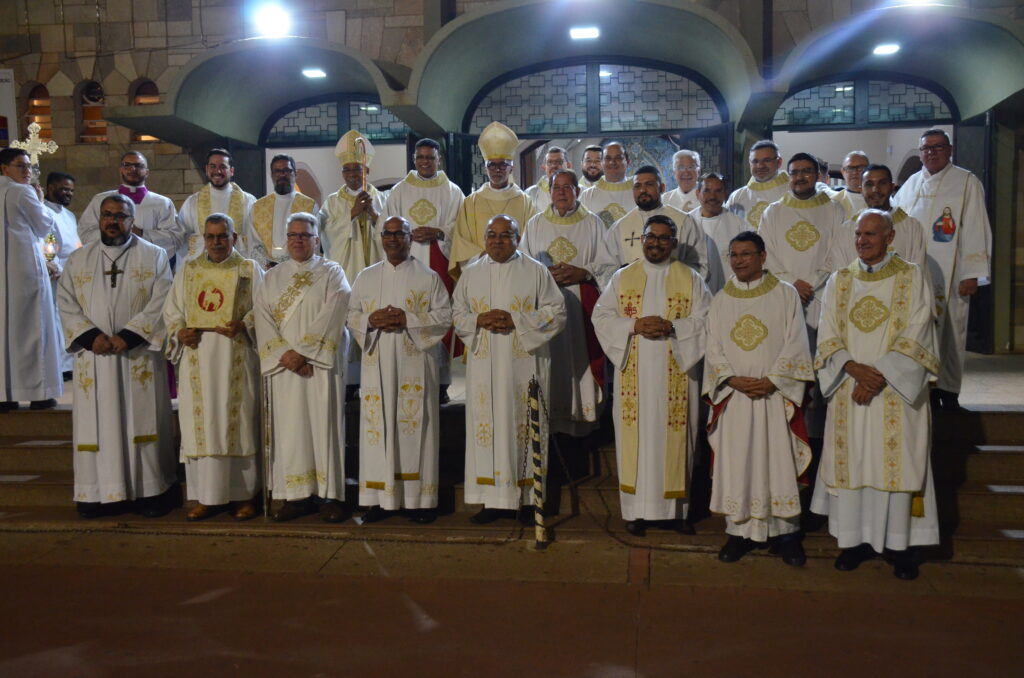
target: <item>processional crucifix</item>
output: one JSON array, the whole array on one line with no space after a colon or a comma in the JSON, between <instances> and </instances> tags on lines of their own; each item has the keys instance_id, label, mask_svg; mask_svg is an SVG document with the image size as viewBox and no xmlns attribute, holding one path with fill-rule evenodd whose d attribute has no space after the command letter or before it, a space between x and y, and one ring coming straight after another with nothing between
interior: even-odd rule
<instances>
[{"instance_id":1,"label":"processional crucifix","mask_svg":"<svg viewBox=\"0 0 1024 678\"><path fill-rule=\"evenodd\" d=\"M38 185L40 174L38 163L39 155L43 153L52 154L58 150L58 146L52 139L44 142L39 136L41 129L39 123L33 122L28 125L28 136L26 140L15 140L10 143L11 147L23 150L28 154L32 168L32 183ZM46 261L52 261L57 255L57 243L56 236L52 231L44 237L42 249Z\"/></svg>"}]
</instances>

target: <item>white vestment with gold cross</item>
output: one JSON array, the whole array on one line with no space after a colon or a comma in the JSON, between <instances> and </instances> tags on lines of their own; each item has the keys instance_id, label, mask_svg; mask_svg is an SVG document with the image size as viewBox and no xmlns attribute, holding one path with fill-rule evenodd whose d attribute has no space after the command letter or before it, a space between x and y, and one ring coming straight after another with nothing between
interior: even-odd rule
<instances>
[{"instance_id":1,"label":"white vestment with gold cross","mask_svg":"<svg viewBox=\"0 0 1024 678\"><path fill-rule=\"evenodd\" d=\"M807 326L812 330L817 327L820 310L820 293L831 272L829 264L828 253L834 233L841 229L844 218L843 208L834 202L822 191L807 199L799 199L787 192L779 201L771 204L764 210L758 232L764 240L767 253L766 268L781 280L793 284L800 279L810 284L815 290L814 298L804 307Z\"/></svg>"},{"instance_id":2,"label":"white vestment with gold cross","mask_svg":"<svg viewBox=\"0 0 1024 678\"><path fill-rule=\"evenodd\" d=\"M379 222L380 227L390 217L399 216L408 220L412 228L427 227L436 228L444 231L444 237L436 242L447 259L450 255L458 214L464 199L461 189L447 178L444 172L440 171L428 180L421 177L413 170L388 192L381 218ZM429 243L412 242L410 255L430 267Z\"/></svg>"},{"instance_id":3,"label":"white vestment with gold cross","mask_svg":"<svg viewBox=\"0 0 1024 678\"><path fill-rule=\"evenodd\" d=\"M585 435L596 428L604 405L603 389L592 373L585 331L585 313L581 299L581 286L596 284L586 282L561 287L566 309L566 328L551 340L549 347L552 363L549 412L551 429L555 432L578 436ZM549 267L559 263L565 263L587 270L595 281L603 278L596 259L605 230L603 221L581 205L566 216L558 215L551 206L531 219L520 243L520 250Z\"/></svg>"},{"instance_id":4,"label":"white vestment with gold cross","mask_svg":"<svg viewBox=\"0 0 1024 678\"><path fill-rule=\"evenodd\" d=\"M502 264L485 255L465 267L453 295L453 316L455 331L465 344L467 352L466 405L465 503L500 509L516 509L529 502L532 479L528 389L531 378L539 380L542 396L540 419L544 472L547 467L548 420L544 407L550 407L549 388L550 362L549 343L565 326L565 305L563 295L546 267L523 253L517 252ZM493 309L506 310L512 317L515 327L509 334L497 333L477 327L477 315Z\"/></svg>"},{"instance_id":5,"label":"white vestment with gold cross","mask_svg":"<svg viewBox=\"0 0 1024 678\"><path fill-rule=\"evenodd\" d=\"M934 382L939 369L931 287L918 267L902 260L898 255L889 255L869 273L860 259L831 276L825 289L815 365L823 394L829 399L823 450L811 510L829 516L830 531L843 549L869 542L878 553L885 548L901 550L913 545L938 544L939 536L930 460L931 440L931 412L929 404L929 383ZM842 368L850 360L873 366L886 378L885 388L866 405L855 404L852 396L856 383Z\"/></svg>"},{"instance_id":6,"label":"white vestment with gold cross","mask_svg":"<svg viewBox=\"0 0 1024 678\"><path fill-rule=\"evenodd\" d=\"M351 290L341 267L336 263L315 255L303 263L289 259L269 270L255 299L254 310L257 344L264 383L270 390L273 463L269 483L275 499L300 500L314 495L324 499L344 499L344 407L347 336L344 325ZM312 377L301 376L280 365L281 358L289 349L301 355L313 369Z\"/></svg>"},{"instance_id":7,"label":"white vestment with gold cross","mask_svg":"<svg viewBox=\"0 0 1024 678\"><path fill-rule=\"evenodd\" d=\"M708 330L703 393L714 405L708 436L713 455L711 511L726 516L726 533L763 542L770 537L799 531L800 504L798 478L809 466L812 454L804 433L803 438L791 427L801 419L806 388L815 378L799 295L794 288L766 271L758 280L744 283L733 277L711 302L707 323ZM765 397L752 398L730 387L727 382L732 377L769 378L778 390Z\"/></svg>"},{"instance_id":8,"label":"white vestment with gold cross","mask_svg":"<svg viewBox=\"0 0 1024 678\"><path fill-rule=\"evenodd\" d=\"M186 263L178 272L164 306L164 318L168 333L167 356L177 367L180 429L181 433L180 458L185 465L188 498L209 506L252 499L257 491L260 444L260 374L252 314L253 300L262 283L262 266L234 252L224 262L214 263L204 253ZM205 310L228 307L232 309L224 318L244 321L246 329L232 338L210 331L203 332L197 349L187 347L177 339L178 330L206 326L201 317Z\"/></svg>"},{"instance_id":9,"label":"white vestment with gold cross","mask_svg":"<svg viewBox=\"0 0 1024 678\"><path fill-rule=\"evenodd\" d=\"M752 176L747 184L733 191L726 202L724 207L746 221L750 230L757 230L763 213L770 204L782 198L789 190L789 175L784 171L780 171L772 178L763 182L759 182Z\"/></svg>"},{"instance_id":10,"label":"white vestment with gold cross","mask_svg":"<svg viewBox=\"0 0 1024 678\"><path fill-rule=\"evenodd\" d=\"M416 258L411 257L395 266L385 260L362 270L353 283L347 318L349 330L361 349L361 371L359 429L359 505L380 506L387 510L436 508L438 497L439 432L439 400L438 395L440 342L451 327L451 301L439 276ZM407 327L398 333L369 328L369 316L375 311L389 306L404 310Z\"/></svg>"},{"instance_id":11,"label":"white vestment with gold cross","mask_svg":"<svg viewBox=\"0 0 1024 678\"><path fill-rule=\"evenodd\" d=\"M599 299L592 316L597 336L615 372L613 405L622 515L625 520L668 520L686 518L689 504L689 481L697 435L700 363L705 351L705 321L711 298L701 276L690 268L671 260L657 264L642 260L616 272ZM633 333L637 317L656 316L672 320L673 335L653 340ZM670 277L684 280L687 290L670 293ZM643 286L621 282L637 273L642 274ZM635 441L627 447L626 430L635 430Z\"/></svg>"},{"instance_id":12,"label":"white vestment with gold cross","mask_svg":"<svg viewBox=\"0 0 1024 678\"><path fill-rule=\"evenodd\" d=\"M59 281L58 298L66 349L75 355L73 423L74 437L75 501L108 503L159 495L177 480L166 364L163 351L166 334L162 309L172 284L171 272L165 250L133 235L121 246L108 246L97 240L73 252ZM122 354L98 355L75 342L77 338L95 328L109 336L126 329L144 339L142 344Z\"/></svg>"}]
</instances>

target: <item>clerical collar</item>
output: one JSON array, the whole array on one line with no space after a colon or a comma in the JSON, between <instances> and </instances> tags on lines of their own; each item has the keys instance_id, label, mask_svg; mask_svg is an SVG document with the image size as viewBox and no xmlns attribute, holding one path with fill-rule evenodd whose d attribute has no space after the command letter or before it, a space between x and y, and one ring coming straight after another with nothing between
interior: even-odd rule
<instances>
[{"instance_id":1,"label":"clerical collar","mask_svg":"<svg viewBox=\"0 0 1024 678\"><path fill-rule=\"evenodd\" d=\"M100 240L99 243L103 251L105 251L108 255L119 253L133 245L136 237L133 233L129 233L126 241L120 245L107 245Z\"/></svg>"},{"instance_id":2,"label":"clerical collar","mask_svg":"<svg viewBox=\"0 0 1024 678\"><path fill-rule=\"evenodd\" d=\"M123 184L116 190L120 194L128 197L136 205L140 205L148 193L148 189L144 185L138 186L130 186Z\"/></svg>"},{"instance_id":3,"label":"clerical collar","mask_svg":"<svg viewBox=\"0 0 1024 678\"><path fill-rule=\"evenodd\" d=\"M404 260L400 262L396 265L391 264L386 258L382 261L393 270L397 270L401 267L409 263L413 256L410 255Z\"/></svg>"},{"instance_id":4,"label":"clerical collar","mask_svg":"<svg viewBox=\"0 0 1024 678\"><path fill-rule=\"evenodd\" d=\"M857 260L861 270L867 273L876 273L884 268L890 261L892 257L892 253L887 252L882 261L873 265L869 265L859 258Z\"/></svg>"}]
</instances>

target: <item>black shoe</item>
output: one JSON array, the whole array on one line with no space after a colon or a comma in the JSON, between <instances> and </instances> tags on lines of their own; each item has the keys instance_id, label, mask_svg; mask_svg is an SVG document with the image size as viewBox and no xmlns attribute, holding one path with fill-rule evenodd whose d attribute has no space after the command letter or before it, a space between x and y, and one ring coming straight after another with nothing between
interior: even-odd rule
<instances>
[{"instance_id":1,"label":"black shoe","mask_svg":"<svg viewBox=\"0 0 1024 678\"><path fill-rule=\"evenodd\" d=\"M535 510L535 506L523 506L518 510L516 517L520 524L526 527L532 527L536 525Z\"/></svg>"},{"instance_id":2,"label":"black shoe","mask_svg":"<svg viewBox=\"0 0 1024 678\"><path fill-rule=\"evenodd\" d=\"M497 509L485 507L469 519L471 523L478 525L482 525L491 523L501 518L501 512Z\"/></svg>"},{"instance_id":3,"label":"black shoe","mask_svg":"<svg viewBox=\"0 0 1024 678\"><path fill-rule=\"evenodd\" d=\"M5 401L0 403L0 413L4 413L15 410L19 409L19 403L15 401Z\"/></svg>"},{"instance_id":4,"label":"black shoe","mask_svg":"<svg viewBox=\"0 0 1024 678\"><path fill-rule=\"evenodd\" d=\"M170 503L166 497L166 493L154 496L146 497L139 499L137 504L141 515L147 518L158 518L164 516L170 512L171 508Z\"/></svg>"},{"instance_id":5,"label":"black shoe","mask_svg":"<svg viewBox=\"0 0 1024 678\"><path fill-rule=\"evenodd\" d=\"M844 549L836 559L834 564L836 569L842 571L851 571L857 569L862 563L872 559L877 555L872 547L868 544L864 543L852 548Z\"/></svg>"},{"instance_id":6,"label":"black shoe","mask_svg":"<svg viewBox=\"0 0 1024 678\"><path fill-rule=\"evenodd\" d=\"M102 504L99 502L76 502L76 509L80 517L84 519L94 519L102 516L103 514Z\"/></svg>"},{"instance_id":7,"label":"black shoe","mask_svg":"<svg viewBox=\"0 0 1024 678\"><path fill-rule=\"evenodd\" d=\"M378 522L390 517L391 513L392 512L382 509L378 504L369 508L369 510L362 515L361 520L362 523L373 523Z\"/></svg>"},{"instance_id":8,"label":"black shoe","mask_svg":"<svg viewBox=\"0 0 1024 678\"><path fill-rule=\"evenodd\" d=\"M411 521L418 524L429 524L435 521L437 517L436 509L426 508L428 509L417 509L412 511L410 517Z\"/></svg>"},{"instance_id":9,"label":"black shoe","mask_svg":"<svg viewBox=\"0 0 1024 678\"><path fill-rule=\"evenodd\" d=\"M939 394L941 402L941 410L950 412L962 410L958 400L958 393L947 391L946 390L936 389Z\"/></svg>"},{"instance_id":10,"label":"black shoe","mask_svg":"<svg viewBox=\"0 0 1024 678\"><path fill-rule=\"evenodd\" d=\"M683 535L695 535L696 533L694 527L686 519L679 519L666 521L660 526Z\"/></svg>"},{"instance_id":11,"label":"black shoe","mask_svg":"<svg viewBox=\"0 0 1024 678\"><path fill-rule=\"evenodd\" d=\"M919 567L917 561L915 549L907 549L900 551L893 551L889 552L889 559L893 566L893 572L894 576L901 580L910 581L916 579L919 574Z\"/></svg>"},{"instance_id":12,"label":"black shoe","mask_svg":"<svg viewBox=\"0 0 1024 678\"><path fill-rule=\"evenodd\" d=\"M726 543L719 552L718 559L723 562L730 563L740 560L746 554L758 547L758 543L746 538L733 535L728 538Z\"/></svg>"},{"instance_id":13,"label":"black shoe","mask_svg":"<svg viewBox=\"0 0 1024 678\"><path fill-rule=\"evenodd\" d=\"M316 507L310 499L305 499L298 501L285 501L283 505L276 511L272 513L272 519L276 522L285 522L316 512Z\"/></svg>"},{"instance_id":14,"label":"black shoe","mask_svg":"<svg viewBox=\"0 0 1024 678\"><path fill-rule=\"evenodd\" d=\"M57 405L57 400L52 398L50 399L35 401L31 401L29 408L31 410L45 410L55 408Z\"/></svg>"},{"instance_id":15,"label":"black shoe","mask_svg":"<svg viewBox=\"0 0 1024 678\"><path fill-rule=\"evenodd\" d=\"M346 403L351 402L359 398L359 385L346 385L345 400Z\"/></svg>"},{"instance_id":16,"label":"black shoe","mask_svg":"<svg viewBox=\"0 0 1024 678\"><path fill-rule=\"evenodd\" d=\"M444 405L450 402L450 397L448 393L448 384L441 384L439 390L439 401L440 405Z\"/></svg>"},{"instance_id":17,"label":"black shoe","mask_svg":"<svg viewBox=\"0 0 1024 678\"><path fill-rule=\"evenodd\" d=\"M340 501L333 499L327 499L319 506L319 516L324 522L331 523L339 523L344 521L349 517L344 506Z\"/></svg>"},{"instance_id":18,"label":"black shoe","mask_svg":"<svg viewBox=\"0 0 1024 678\"><path fill-rule=\"evenodd\" d=\"M806 563L806 555L802 545L802 535L797 534L785 535L778 538L777 543L777 548L778 554L785 564L795 567L803 567Z\"/></svg>"},{"instance_id":19,"label":"black shoe","mask_svg":"<svg viewBox=\"0 0 1024 678\"><path fill-rule=\"evenodd\" d=\"M73 371L66 371L62 372L62 379L64 382L68 382L72 380L73 378Z\"/></svg>"},{"instance_id":20,"label":"black shoe","mask_svg":"<svg viewBox=\"0 0 1024 678\"><path fill-rule=\"evenodd\" d=\"M646 521L641 519L631 521L627 521L625 525L626 531L631 535L637 537L646 537Z\"/></svg>"}]
</instances>

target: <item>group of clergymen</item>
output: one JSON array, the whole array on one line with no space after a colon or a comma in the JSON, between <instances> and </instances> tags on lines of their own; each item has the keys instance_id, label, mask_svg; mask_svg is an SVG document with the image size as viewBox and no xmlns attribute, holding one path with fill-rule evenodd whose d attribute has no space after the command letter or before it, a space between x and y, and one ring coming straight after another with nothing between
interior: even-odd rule
<instances>
[{"instance_id":1,"label":"group of clergymen","mask_svg":"<svg viewBox=\"0 0 1024 678\"><path fill-rule=\"evenodd\" d=\"M205 169L209 182L176 212L170 200L146 190L146 157L133 151L121 158L121 188L95 196L74 229L71 176L51 175L43 205L26 155L12 149L0 152L7 279L3 410L49 407L60 392L61 360L73 360L75 501L82 517L102 515L105 505L134 500L146 516L164 515L176 477L167 360L175 364L190 521L228 508L238 520L256 516L260 482L279 500L272 518L282 521L317 512L328 523L346 520L343 416L347 385L359 384L359 495L363 523L384 520L399 511L419 524L436 519L440 414L452 358L464 354L466 373L465 503L484 505L470 520L479 525L515 515L529 524L529 383L539 380L544 408L541 440L546 454L549 434L578 438L595 430L607 401L612 400L621 506L628 533L641 537L652 524L692 535L687 516L698 427L705 422L713 461L711 511L725 515L728 538L718 557L727 563L768 545L788 564L803 565L800 491L812 462L810 438L824 438L810 509L824 516L842 551L835 566L845 571L886 550L899 578L917 576L916 547L939 539L930 462L930 406L957 407L969 296L989 277L990 233L979 181L950 162L952 147L943 130L924 131L919 148L924 167L896 193L890 170L855 151L844 158L845 191L823 186L821 162L802 152L783 162L773 141L759 141L750 151L751 180L728 196L723 176L701 172L699 154L683 149L673 159L678 188L666 193L658 168L646 164L627 177L630 158L619 141L586 149L581 177L570 169L564 149L549 147L540 183L524 191L509 180L518 140L512 130L495 121L479 136L488 182L467 197L440 170L440 146L427 138L415 144L414 169L384 196L365 181L374 147L356 131L345 134L335 148L346 184L319 206L295 189L295 162L284 154L271 159L274 192L258 201L234 184L231 155L211 149ZM43 258L39 244L57 239L57 255Z\"/></svg>"}]
</instances>

